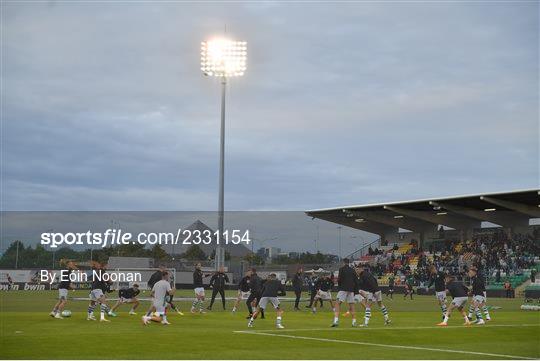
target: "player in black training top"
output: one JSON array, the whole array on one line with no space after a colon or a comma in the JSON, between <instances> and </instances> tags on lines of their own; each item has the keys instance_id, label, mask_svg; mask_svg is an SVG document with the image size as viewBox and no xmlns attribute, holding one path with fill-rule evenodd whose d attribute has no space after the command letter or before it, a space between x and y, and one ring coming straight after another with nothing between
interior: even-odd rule
<instances>
[{"instance_id":1,"label":"player in black training top","mask_svg":"<svg viewBox=\"0 0 540 361\"><path fill-rule=\"evenodd\" d=\"M410 272L406 275L405 282L405 290L404 299L406 299L408 295L412 301L413 298L413 294L415 293L414 289L414 285L415 281L413 276L411 272Z\"/></svg>"},{"instance_id":2,"label":"player in black training top","mask_svg":"<svg viewBox=\"0 0 540 361\"><path fill-rule=\"evenodd\" d=\"M317 278L316 285L317 292L314 299L312 306L312 313L316 313L317 307L317 301L321 301L325 300L329 302L333 310L334 304L332 300L331 291L334 285L334 284L329 274Z\"/></svg>"},{"instance_id":3,"label":"player in black training top","mask_svg":"<svg viewBox=\"0 0 540 361\"><path fill-rule=\"evenodd\" d=\"M349 264L349 259L344 258L342 267L339 269L338 276L338 291L334 308L334 318L331 327L337 327L339 323L340 303L346 302L348 305L349 312L352 317L352 326L356 328L356 321L354 303L355 305L355 294L358 294L358 279L355 271Z\"/></svg>"},{"instance_id":4,"label":"player in black training top","mask_svg":"<svg viewBox=\"0 0 540 361\"><path fill-rule=\"evenodd\" d=\"M482 274L478 272L478 269L472 266L468 273L469 278L470 276L472 289L471 291L473 299L469 306L468 318L471 319L472 317L472 313L475 312L476 318L475 324L485 324L482 314L482 310L484 312L487 321L490 321L491 319L486 303L485 293L486 291L485 284L485 280Z\"/></svg>"},{"instance_id":5,"label":"player in black training top","mask_svg":"<svg viewBox=\"0 0 540 361\"><path fill-rule=\"evenodd\" d=\"M110 308L107 303L105 293L110 292L110 287L111 281L105 281L106 268L106 264L100 264L96 262L94 266L95 276L92 272L93 281L92 279L92 289L90 293L90 302L88 310L87 320L95 320L93 313L96 306L98 303L100 306L100 322L111 322L105 318L105 314L115 317L116 315L115 313L110 311Z\"/></svg>"},{"instance_id":6,"label":"player in black training top","mask_svg":"<svg viewBox=\"0 0 540 361\"><path fill-rule=\"evenodd\" d=\"M258 301L257 309L250 318L248 323L248 327L253 327L254 320L256 319L258 314L263 310L264 310L269 302L273 305L276 310L277 315L276 320L276 327L280 329L284 328L281 323L282 319L283 312L280 307L278 296L285 296L285 288L283 284L277 278L276 274L273 273L268 276L266 281L263 285L261 291L261 297L259 303Z\"/></svg>"},{"instance_id":7,"label":"player in black training top","mask_svg":"<svg viewBox=\"0 0 540 361\"><path fill-rule=\"evenodd\" d=\"M315 297L317 293L317 284L318 278L314 272L313 271L310 277L308 277L308 283L310 294L310 300L309 305L304 306L307 308L312 308ZM321 308L323 306L322 299L319 299L320 304Z\"/></svg>"},{"instance_id":8,"label":"player in black training top","mask_svg":"<svg viewBox=\"0 0 540 361\"><path fill-rule=\"evenodd\" d=\"M296 311L300 311L299 306L299 304L301 297L303 282L303 268L299 267L296 272L292 280L292 287L294 291L295 295L295 301L294 310Z\"/></svg>"},{"instance_id":9,"label":"player in black training top","mask_svg":"<svg viewBox=\"0 0 540 361\"><path fill-rule=\"evenodd\" d=\"M394 274L391 274L388 279L388 287L386 295L391 299L393 299L393 296L395 284L395 278Z\"/></svg>"},{"instance_id":10,"label":"player in black training top","mask_svg":"<svg viewBox=\"0 0 540 361\"><path fill-rule=\"evenodd\" d=\"M59 294L58 300L53 309L49 315L54 318L61 319L63 318L61 314L67 302L68 290L71 289L70 275L76 267L74 263L70 261L67 264L68 269L61 270L60 274L60 278L58 286L58 296Z\"/></svg>"},{"instance_id":11,"label":"player in black training top","mask_svg":"<svg viewBox=\"0 0 540 361\"><path fill-rule=\"evenodd\" d=\"M130 315L136 315L135 309L139 306L139 301L137 297L140 293L139 286L136 282L129 288L124 288L119 290L118 294L119 298L116 304L112 307L111 311L114 312L120 305L125 304L133 304L129 312Z\"/></svg>"},{"instance_id":12,"label":"player in black training top","mask_svg":"<svg viewBox=\"0 0 540 361\"><path fill-rule=\"evenodd\" d=\"M365 311L365 315L363 327L367 327L371 317L371 306L372 302L376 302L380 309L384 317L385 325L389 325L391 321L390 322L388 311L384 304L382 302L382 293L378 285L378 281L368 269L362 265L360 265L356 268L358 276L359 291L365 299L364 301Z\"/></svg>"},{"instance_id":13,"label":"player in black training top","mask_svg":"<svg viewBox=\"0 0 540 361\"><path fill-rule=\"evenodd\" d=\"M256 305L260 301L263 281L257 274L256 269L252 268L251 272L250 281L250 294L246 302L248 309L249 315L245 318L249 319L253 316L253 305ZM261 318L264 318L264 309L261 309Z\"/></svg>"},{"instance_id":14,"label":"player in black training top","mask_svg":"<svg viewBox=\"0 0 540 361\"><path fill-rule=\"evenodd\" d=\"M433 264L430 268L430 281L428 285L428 290L433 284L435 288L435 293L436 297L441 309L442 313L443 321L447 311L446 294L445 273L441 271L437 271L437 269Z\"/></svg>"},{"instance_id":15,"label":"player in black training top","mask_svg":"<svg viewBox=\"0 0 540 361\"><path fill-rule=\"evenodd\" d=\"M179 310L175 303L173 303L174 294L172 293L168 293L165 298L165 302L169 305L171 309L177 312L181 317L185 314ZM169 275L169 282L172 289L174 288L175 290L175 280L174 276L171 272L167 271Z\"/></svg>"},{"instance_id":16,"label":"player in black training top","mask_svg":"<svg viewBox=\"0 0 540 361\"><path fill-rule=\"evenodd\" d=\"M251 270L248 270L245 275L240 281L238 285L238 293L237 298L233 306L232 313L235 313L240 303L243 299L247 299L249 297L250 287L250 282Z\"/></svg>"},{"instance_id":17,"label":"player in black training top","mask_svg":"<svg viewBox=\"0 0 540 361\"><path fill-rule=\"evenodd\" d=\"M166 270L165 266L161 265L160 265L158 270L153 273L147 283L148 288L151 290L155 284L156 283L162 280L163 272L167 271Z\"/></svg>"},{"instance_id":18,"label":"player in black training top","mask_svg":"<svg viewBox=\"0 0 540 361\"><path fill-rule=\"evenodd\" d=\"M12 290L14 288L14 284L13 280L9 274L7 274L8 290Z\"/></svg>"},{"instance_id":19,"label":"player in black training top","mask_svg":"<svg viewBox=\"0 0 540 361\"><path fill-rule=\"evenodd\" d=\"M201 263L197 263L195 266L195 269L193 273L193 286L196 298L192 304L191 313L195 313L198 308L199 313L205 313L204 311L205 291L203 282L203 278L210 276L208 275L204 275L201 269Z\"/></svg>"},{"instance_id":20,"label":"player in black training top","mask_svg":"<svg viewBox=\"0 0 540 361\"><path fill-rule=\"evenodd\" d=\"M448 275L445 277L446 285L446 289L453 299L449 306L444 318L443 322L436 324L439 326L447 326L448 321L451 314L454 308L458 309L464 318L465 323L463 324L467 326L471 324L467 315L464 309L464 305L465 305L468 299L468 290L465 286L461 281L457 281L453 276Z\"/></svg>"},{"instance_id":21,"label":"player in black training top","mask_svg":"<svg viewBox=\"0 0 540 361\"><path fill-rule=\"evenodd\" d=\"M227 283L229 283L229 279L225 272L224 267L220 267L218 271L213 274L210 280L210 288L212 288L212 295L210 305L208 306L208 310L211 310L215 300L217 294L219 293L221 297L222 301L223 310L225 310L225 288Z\"/></svg>"}]
</instances>

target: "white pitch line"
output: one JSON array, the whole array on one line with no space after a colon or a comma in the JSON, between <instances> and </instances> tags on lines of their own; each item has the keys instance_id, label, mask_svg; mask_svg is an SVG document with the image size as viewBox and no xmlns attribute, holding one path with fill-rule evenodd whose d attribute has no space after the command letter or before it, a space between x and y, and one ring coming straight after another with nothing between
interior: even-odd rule
<instances>
[{"instance_id":1,"label":"white pitch line","mask_svg":"<svg viewBox=\"0 0 540 361\"><path fill-rule=\"evenodd\" d=\"M441 352L487 356L500 357L516 359L530 359L534 360L535 358L511 355L488 353L470 351L456 350L442 349L423 347L415 346L393 345L373 343L332 339L310 337L289 335L268 333L264 332L240 331L236 331L234 332L245 334L269 336L287 338L299 339L324 342L330 342L350 344L368 346L390 348L404 349L428 351Z\"/></svg>"},{"instance_id":2,"label":"white pitch line","mask_svg":"<svg viewBox=\"0 0 540 361\"><path fill-rule=\"evenodd\" d=\"M385 330L389 331L396 330L407 330L430 329L442 329L465 328L467 327L462 325L460 326L454 325L452 326L428 326L406 327L395 327L391 326L379 327L356 327L358 328L349 327L333 328L329 327L325 328L297 329L285 329L279 330L271 329L261 330L261 332L278 332L282 333L284 332L317 331L368 331ZM540 327L540 323L538 324L496 324L474 325L468 328L480 329L484 328L505 327ZM245 330L232 331L238 333L245 333ZM253 333L257 333L260 331L254 330L247 331Z\"/></svg>"}]
</instances>

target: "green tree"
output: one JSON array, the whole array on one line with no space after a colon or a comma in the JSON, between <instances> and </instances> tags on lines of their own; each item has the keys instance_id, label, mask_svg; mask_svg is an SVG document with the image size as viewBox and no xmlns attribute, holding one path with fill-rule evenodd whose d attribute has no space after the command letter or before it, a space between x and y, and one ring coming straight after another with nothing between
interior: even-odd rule
<instances>
[{"instance_id":1,"label":"green tree","mask_svg":"<svg viewBox=\"0 0 540 361\"><path fill-rule=\"evenodd\" d=\"M13 241L0 258L0 266L4 268L15 268L17 253L17 244L18 246L19 258L18 256L19 262L18 267L21 268L21 262L23 254L24 254L25 248L24 244L20 241Z\"/></svg>"},{"instance_id":2,"label":"green tree","mask_svg":"<svg viewBox=\"0 0 540 361\"><path fill-rule=\"evenodd\" d=\"M167 253L160 245L154 245L150 251L150 254L153 259L160 261L166 261L170 260L170 256Z\"/></svg>"},{"instance_id":3,"label":"green tree","mask_svg":"<svg viewBox=\"0 0 540 361\"><path fill-rule=\"evenodd\" d=\"M244 257L244 260L248 262L252 265L263 265L265 264L265 260L260 256L256 254L250 253Z\"/></svg>"},{"instance_id":4,"label":"green tree","mask_svg":"<svg viewBox=\"0 0 540 361\"><path fill-rule=\"evenodd\" d=\"M296 263L296 259L295 258L291 258L285 255L279 255L271 261L273 262L271 263L280 264L287 264Z\"/></svg>"},{"instance_id":5,"label":"green tree","mask_svg":"<svg viewBox=\"0 0 540 361\"><path fill-rule=\"evenodd\" d=\"M225 252L224 257L225 261L229 261L231 258L230 252L229 252L225 250ZM214 249L211 254L209 258L212 259L216 258L215 257L216 252L215 249Z\"/></svg>"},{"instance_id":6,"label":"green tree","mask_svg":"<svg viewBox=\"0 0 540 361\"><path fill-rule=\"evenodd\" d=\"M191 245L186 251L186 252L181 255L181 258L184 258L190 260L204 260L206 259L206 255L198 245Z\"/></svg>"},{"instance_id":7,"label":"green tree","mask_svg":"<svg viewBox=\"0 0 540 361\"><path fill-rule=\"evenodd\" d=\"M58 266L58 262L63 259L79 261L84 259L81 257L83 256L83 252L78 252L68 247L62 247L57 250L55 255L56 263Z\"/></svg>"},{"instance_id":8,"label":"green tree","mask_svg":"<svg viewBox=\"0 0 540 361\"><path fill-rule=\"evenodd\" d=\"M93 251L93 260L98 262L100 263L104 263L108 262L109 257L118 255L118 250L114 248L116 247L109 246L104 248L97 249Z\"/></svg>"},{"instance_id":9,"label":"green tree","mask_svg":"<svg viewBox=\"0 0 540 361\"><path fill-rule=\"evenodd\" d=\"M37 267L46 267L48 268L53 267L53 251L47 251L43 245L37 244L35 248L27 247L24 253L23 267L28 267L32 268ZM56 254L54 257L56 258Z\"/></svg>"}]
</instances>

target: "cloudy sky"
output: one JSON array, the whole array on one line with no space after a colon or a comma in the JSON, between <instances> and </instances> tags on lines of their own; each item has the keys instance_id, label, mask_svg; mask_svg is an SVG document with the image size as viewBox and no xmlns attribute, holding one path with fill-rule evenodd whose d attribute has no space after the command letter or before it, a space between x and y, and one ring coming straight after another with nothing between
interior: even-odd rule
<instances>
[{"instance_id":1,"label":"cloudy sky","mask_svg":"<svg viewBox=\"0 0 540 361\"><path fill-rule=\"evenodd\" d=\"M248 42L248 69L244 77L231 80L227 101L226 208L232 210L301 210L343 205L539 187L538 62L538 2L464 2L252 3L102 3L49 2L37 3L3 3L3 37L2 208L6 210L214 210L217 206L217 179L219 148L219 82L199 73L200 41L224 34Z\"/></svg>"}]
</instances>

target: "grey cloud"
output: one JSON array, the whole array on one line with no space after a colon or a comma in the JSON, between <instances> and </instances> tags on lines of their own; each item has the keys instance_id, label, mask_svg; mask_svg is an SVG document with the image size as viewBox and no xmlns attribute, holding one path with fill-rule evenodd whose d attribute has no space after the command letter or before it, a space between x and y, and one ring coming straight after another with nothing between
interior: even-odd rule
<instances>
[{"instance_id":1,"label":"grey cloud","mask_svg":"<svg viewBox=\"0 0 540 361\"><path fill-rule=\"evenodd\" d=\"M226 24L229 34L249 41L249 70L243 78L231 80L228 95L226 206L230 209L301 209L538 186L538 4L424 3L286 4L282 3L209 5L193 3L157 4L12 4L4 5L4 38L3 209L76 209L207 210L216 208L218 155L219 87L216 79L204 78L199 71L199 40L221 33Z\"/></svg>"}]
</instances>

